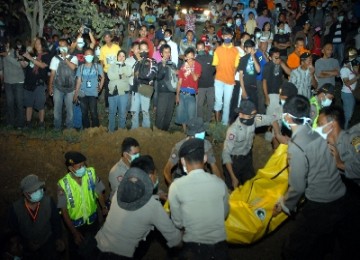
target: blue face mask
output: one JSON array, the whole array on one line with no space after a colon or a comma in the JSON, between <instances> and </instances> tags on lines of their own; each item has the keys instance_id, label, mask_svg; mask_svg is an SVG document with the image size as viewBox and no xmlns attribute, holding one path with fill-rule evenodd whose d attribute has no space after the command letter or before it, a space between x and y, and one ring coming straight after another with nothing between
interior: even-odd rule
<instances>
[{"instance_id":1,"label":"blue face mask","mask_svg":"<svg viewBox=\"0 0 360 260\"><path fill-rule=\"evenodd\" d=\"M34 202L38 202L43 198L44 192L43 188L41 188L36 191L30 194L30 201L36 203Z\"/></svg>"},{"instance_id":2,"label":"blue face mask","mask_svg":"<svg viewBox=\"0 0 360 260\"><path fill-rule=\"evenodd\" d=\"M92 63L92 62L94 58L94 56L92 55L87 55L84 57L86 62L88 63Z\"/></svg>"},{"instance_id":3,"label":"blue face mask","mask_svg":"<svg viewBox=\"0 0 360 260\"><path fill-rule=\"evenodd\" d=\"M83 177L86 171L86 167L84 166L83 165L80 169L76 170L74 174L75 176L80 178Z\"/></svg>"},{"instance_id":4,"label":"blue face mask","mask_svg":"<svg viewBox=\"0 0 360 260\"><path fill-rule=\"evenodd\" d=\"M193 136L196 138L198 138L204 140L205 138L205 131L203 132L197 133Z\"/></svg>"},{"instance_id":5,"label":"blue face mask","mask_svg":"<svg viewBox=\"0 0 360 260\"><path fill-rule=\"evenodd\" d=\"M230 38L224 38L224 43L228 44L231 43L232 39Z\"/></svg>"}]
</instances>

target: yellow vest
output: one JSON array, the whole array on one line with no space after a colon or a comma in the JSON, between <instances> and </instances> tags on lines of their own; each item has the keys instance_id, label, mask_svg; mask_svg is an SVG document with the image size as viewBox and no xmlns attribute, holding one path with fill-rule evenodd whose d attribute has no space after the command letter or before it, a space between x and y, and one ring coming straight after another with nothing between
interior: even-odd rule
<instances>
[{"instance_id":1,"label":"yellow vest","mask_svg":"<svg viewBox=\"0 0 360 260\"><path fill-rule=\"evenodd\" d=\"M89 224L93 223L96 219L97 205L97 199L98 195L95 191L96 181L96 176L94 168L90 167L86 169L86 172L81 181L81 185L78 184L75 179L72 178L71 173L69 173L59 180L58 184L60 185L64 192L67 200L67 208L69 216L73 223L75 227L81 226L85 224Z\"/></svg>"},{"instance_id":2,"label":"yellow vest","mask_svg":"<svg viewBox=\"0 0 360 260\"><path fill-rule=\"evenodd\" d=\"M316 108L316 116L313 121L312 127L313 129L317 127L317 120L319 116L319 112L321 108L319 104L316 96L313 96L310 100L310 105L314 105Z\"/></svg>"}]
</instances>

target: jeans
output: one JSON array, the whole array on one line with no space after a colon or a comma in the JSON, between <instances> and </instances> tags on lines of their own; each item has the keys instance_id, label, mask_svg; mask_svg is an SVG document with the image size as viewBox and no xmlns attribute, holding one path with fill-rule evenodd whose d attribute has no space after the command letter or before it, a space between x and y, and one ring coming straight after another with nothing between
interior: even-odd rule
<instances>
[{"instance_id":1,"label":"jeans","mask_svg":"<svg viewBox=\"0 0 360 260\"><path fill-rule=\"evenodd\" d=\"M351 120L354 111L355 103L355 99L352 93L349 93L341 92L341 96L343 104L343 107L345 119L345 123L344 128L345 130L348 129L350 120Z\"/></svg>"},{"instance_id":2,"label":"jeans","mask_svg":"<svg viewBox=\"0 0 360 260\"><path fill-rule=\"evenodd\" d=\"M3 85L5 86L5 90L7 106L7 123L10 125L17 127L23 127L24 125L24 117L25 119L23 102L24 94L23 83L10 84L6 83Z\"/></svg>"},{"instance_id":3,"label":"jeans","mask_svg":"<svg viewBox=\"0 0 360 260\"><path fill-rule=\"evenodd\" d=\"M158 95L158 104L156 108L156 114L155 125L158 129L166 131L169 129L173 114L175 101L175 93L161 93L161 91Z\"/></svg>"},{"instance_id":4,"label":"jeans","mask_svg":"<svg viewBox=\"0 0 360 260\"><path fill-rule=\"evenodd\" d=\"M196 117L196 99L195 95L184 94L180 92L180 94L179 99L180 97L179 104L176 110L176 120L175 120L177 124L185 124L191 119L195 117Z\"/></svg>"},{"instance_id":5,"label":"jeans","mask_svg":"<svg viewBox=\"0 0 360 260\"><path fill-rule=\"evenodd\" d=\"M86 96L82 98L78 98L80 99L80 105L82 113L82 122L83 128L89 128L90 126L94 127L98 127L99 126L99 122L97 108L97 97L93 96ZM90 113L92 124L90 125L89 117L88 116L89 111L90 109Z\"/></svg>"},{"instance_id":6,"label":"jeans","mask_svg":"<svg viewBox=\"0 0 360 260\"><path fill-rule=\"evenodd\" d=\"M334 47L333 51L334 57L335 58L338 60L339 64L342 64L344 57L344 43L336 43L338 44L333 44L333 49Z\"/></svg>"},{"instance_id":7,"label":"jeans","mask_svg":"<svg viewBox=\"0 0 360 260\"><path fill-rule=\"evenodd\" d=\"M225 83L218 80L215 80L214 86L215 88L215 101L214 110L218 112L219 111L223 110L222 117L222 123L223 125L227 125L229 120L230 108L230 104L234 87L234 85L230 85Z\"/></svg>"},{"instance_id":8,"label":"jeans","mask_svg":"<svg viewBox=\"0 0 360 260\"><path fill-rule=\"evenodd\" d=\"M150 104L150 98L144 96L138 93L132 93L131 105L132 119L132 124L131 129L134 129L139 127L139 113L141 108L142 114L142 120L143 118L142 127L145 128L150 128L150 116L149 112Z\"/></svg>"},{"instance_id":9,"label":"jeans","mask_svg":"<svg viewBox=\"0 0 360 260\"><path fill-rule=\"evenodd\" d=\"M54 93L53 97L54 107L54 125L55 129L60 130L62 126L62 113L63 103L65 103L66 113L66 128L72 128L73 126L73 101L74 91L73 91L69 93L65 93L59 90L55 87L54 88Z\"/></svg>"},{"instance_id":10,"label":"jeans","mask_svg":"<svg viewBox=\"0 0 360 260\"><path fill-rule=\"evenodd\" d=\"M207 88L199 88L198 90L197 103L197 116L203 118L204 122L210 122L211 119L214 106L215 98L215 94L214 87L209 87ZM206 98L206 103L205 101Z\"/></svg>"},{"instance_id":11,"label":"jeans","mask_svg":"<svg viewBox=\"0 0 360 260\"><path fill-rule=\"evenodd\" d=\"M123 128L121 129L125 129L126 125L127 106L128 100L128 94L123 94L125 95L121 95L109 96L108 100L109 102L109 132L113 132L115 130L116 112L117 112L119 116L118 125L118 129Z\"/></svg>"}]
</instances>

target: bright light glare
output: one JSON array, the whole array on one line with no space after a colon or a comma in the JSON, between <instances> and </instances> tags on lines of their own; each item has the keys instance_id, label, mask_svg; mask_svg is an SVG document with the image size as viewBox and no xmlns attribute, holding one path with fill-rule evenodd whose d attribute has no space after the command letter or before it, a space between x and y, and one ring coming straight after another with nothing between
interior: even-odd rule
<instances>
[{"instance_id":1,"label":"bright light glare","mask_svg":"<svg viewBox=\"0 0 360 260\"><path fill-rule=\"evenodd\" d=\"M204 10L204 13L202 13L206 16L209 16L210 14L210 10Z\"/></svg>"},{"instance_id":2,"label":"bright light glare","mask_svg":"<svg viewBox=\"0 0 360 260\"><path fill-rule=\"evenodd\" d=\"M183 9L180 11L184 14L187 14L187 9Z\"/></svg>"}]
</instances>

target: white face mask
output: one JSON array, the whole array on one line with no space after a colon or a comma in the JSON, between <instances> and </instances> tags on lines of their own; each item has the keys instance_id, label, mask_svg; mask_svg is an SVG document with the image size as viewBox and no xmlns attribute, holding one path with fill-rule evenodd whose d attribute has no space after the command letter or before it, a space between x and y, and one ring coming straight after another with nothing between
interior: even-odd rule
<instances>
[{"instance_id":1,"label":"white face mask","mask_svg":"<svg viewBox=\"0 0 360 260\"><path fill-rule=\"evenodd\" d=\"M282 107L285 103L287 101L285 100L284 100L280 99L280 103Z\"/></svg>"},{"instance_id":2,"label":"white face mask","mask_svg":"<svg viewBox=\"0 0 360 260\"><path fill-rule=\"evenodd\" d=\"M338 21L341 22L344 20L344 16L338 16Z\"/></svg>"},{"instance_id":3,"label":"white face mask","mask_svg":"<svg viewBox=\"0 0 360 260\"><path fill-rule=\"evenodd\" d=\"M321 100L321 106L323 107L327 107L331 105L332 104L332 100L327 98L326 95L324 100Z\"/></svg>"},{"instance_id":4,"label":"white face mask","mask_svg":"<svg viewBox=\"0 0 360 260\"><path fill-rule=\"evenodd\" d=\"M327 140L328 133L329 134L332 130L332 129L326 133L323 132L324 128L331 123L333 122L331 121L326 124L320 127L316 127L314 130L316 132L325 140Z\"/></svg>"},{"instance_id":5,"label":"white face mask","mask_svg":"<svg viewBox=\"0 0 360 260\"><path fill-rule=\"evenodd\" d=\"M169 41L171 37L165 37L163 38L167 41Z\"/></svg>"}]
</instances>

